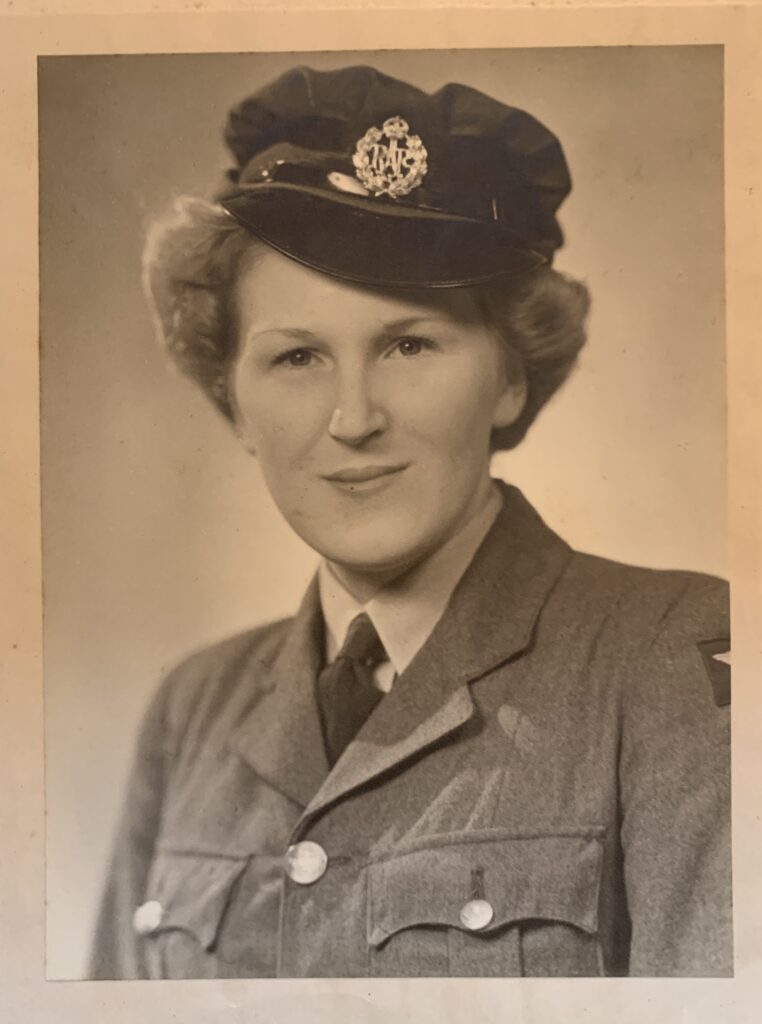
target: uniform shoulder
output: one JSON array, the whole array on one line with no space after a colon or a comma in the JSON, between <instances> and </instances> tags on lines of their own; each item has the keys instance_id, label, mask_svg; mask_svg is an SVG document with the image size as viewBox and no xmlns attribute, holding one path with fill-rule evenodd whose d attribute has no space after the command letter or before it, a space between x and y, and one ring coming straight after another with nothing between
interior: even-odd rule
<instances>
[{"instance_id":1,"label":"uniform shoulder","mask_svg":"<svg viewBox=\"0 0 762 1024\"><path fill-rule=\"evenodd\" d=\"M564 584L569 591L585 596L588 602L597 602L611 614L615 611L634 625L639 624L656 629L679 618L689 628L692 621L701 631L707 619L728 620L729 590L727 581L719 577L691 570L650 568L632 565L581 552L574 552L568 564Z\"/></svg>"},{"instance_id":2,"label":"uniform shoulder","mask_svg":"<svg viewBox=\"0 0 762 1024\"><path fill-rule=\"evenodd\" d=\"M200 674L206 676L211 672L215 673L236 661L242 656L254 655L266 662L278 651L279 643L292 620L291 618L285 618L230 635L210 644L190 652L169 673L168 678L181 677L192 677Z\"/></svg>"},{"instance_id":3,"label":"uniform shoulder","mask_svg":"<svg viewBox=\"0 0 762 1024\"><path fill-rule=\"evenodd\" d=\"M567 586L569 595L576 595L575 614L598 623L596 628L599 641L603 638L617 676L628 681L625 689L651 714L659 701L678 702L689 700L709 713L715 705L723 706L729 702L729 665L730 648L729 587L725 580L708 574L684 570L668 570L637 567L585 554L575 554L569 562ZM572 608L571 597L567 597L566 608Z\"/></svg>"},{"instance_id":4,"label":"uniform shoulder","mask_svg":"<svg viewBox=\"0 0 762 1024\"><path fill-rule=\"evenodd\" d=\"M200 713L207 717L216 706L228 702L243 683L247 691L245 698L255 698L261 680L280 649L292 619L285 618L226 637L192 652L183 659L163 678L153 704L170 732L184 732L189 720Z\"/></svg>"}]
</instances>

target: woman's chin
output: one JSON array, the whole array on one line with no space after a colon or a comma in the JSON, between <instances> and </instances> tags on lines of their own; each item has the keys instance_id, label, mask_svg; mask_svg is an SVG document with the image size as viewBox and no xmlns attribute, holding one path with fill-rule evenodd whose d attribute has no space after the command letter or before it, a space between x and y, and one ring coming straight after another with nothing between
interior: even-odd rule
<instances>
[{"instance_id":1,"label":"woman's chin","mask_svg":"<svg viewBox=\"0 0 762 1024\"><path fill-rule=\"evenodd\" d=\"M323 545L312 541L311 546L333 565L345 573L378 581L379 584L385 584L409 571L427 557L431 548L419 534L404 538L398 531L393 538L384 538L376 533L367 537L344 536L337 544L337 537L333 534Z\"/></svg>"}]
</instances>

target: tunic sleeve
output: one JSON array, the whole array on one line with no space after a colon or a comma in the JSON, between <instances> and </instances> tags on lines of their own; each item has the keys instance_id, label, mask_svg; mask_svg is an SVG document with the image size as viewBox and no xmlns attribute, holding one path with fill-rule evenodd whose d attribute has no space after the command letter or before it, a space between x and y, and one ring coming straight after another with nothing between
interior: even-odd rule
<instances>
[{"instance_id":1,"label":"tunic sleeve","mask_svg":"<svg viewBox=\"0 0 762 1024\"><path fill-rule=\"evenodd\" d=\"M723 639L729 642L727 586L720 581L696 576L662 614L660 626L645 656L633 668L625 697L621 755L622 838L626 894L632 929L629 974L637 976L732 976L729 708L717 675L724 669L701 651L723 651Z\"/></svg>"},{"instance_id":2,"label":"tunic sleeve","mask_svg":"<svg viewBox=\"0 0 762 1024\"><path fill-rule=\"evenodd\" d=\"M147 974L140 941L133 931L132 920L136 908L143 902L146 882L160 821L167 765L171 753L168 747L165 707L166 683L153 700L144 718L135 751L132 768L97 919L90 960L89 977L97 980L146 978Z\"/></svg>"}]
</instances>

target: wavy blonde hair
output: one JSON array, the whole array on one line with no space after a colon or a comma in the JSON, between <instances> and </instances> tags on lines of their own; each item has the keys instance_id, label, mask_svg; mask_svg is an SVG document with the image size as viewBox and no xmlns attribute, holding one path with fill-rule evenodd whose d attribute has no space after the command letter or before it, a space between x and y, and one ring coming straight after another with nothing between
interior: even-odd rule
<instances>
[{"instance_id":1,"label":"wavy blonde hair","mask_svg":"<svg viewBox=\"0 0 762 1024\"><path fill-rule=\"evenodd\" d=\"M229 388L230 370L238 348L232 289L242 261L262 244L221 207L196 197L180 197L168 215L154 223L148 234L143 255L143 280L159 339L181 372L196 382L225 417L233 422L234 414ZM520 278L499 280L473 288L486 320L519 359L527 390L527 403L515 424L494 432L494 449L510 449L520 442L543 406L567 378L586 339L585 326L590 297L584 284L545 266Z\"/></svg>"}]
</instances>

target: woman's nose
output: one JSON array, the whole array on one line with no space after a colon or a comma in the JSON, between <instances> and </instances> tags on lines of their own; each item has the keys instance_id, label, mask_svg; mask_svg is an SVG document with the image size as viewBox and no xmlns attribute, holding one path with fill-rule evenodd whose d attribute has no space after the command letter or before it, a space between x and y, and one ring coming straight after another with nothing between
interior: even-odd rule
<instances>
[{"instance_id":1,"label":"woman's nose","mask_svg":"<svg viewBox=\"0 0 762 1024\"><path fill-rule=\"evenodd\" d=\"M340 382L336 398L336 403L327 429L331 437L346 444L357 446L363 443L370 437L383 431L387 425L387 412L372 394L367 370L346 375Z\"/></svg>"}]
</instances>

